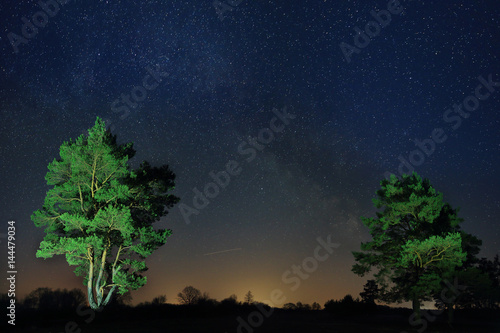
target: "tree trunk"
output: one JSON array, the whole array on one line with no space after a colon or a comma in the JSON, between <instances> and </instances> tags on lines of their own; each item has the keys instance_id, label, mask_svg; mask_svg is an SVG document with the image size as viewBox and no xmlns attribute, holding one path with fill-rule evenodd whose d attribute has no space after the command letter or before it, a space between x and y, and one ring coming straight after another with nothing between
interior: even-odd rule
<instances>
[{"instance_id":1,"label":"tree trunk","mask_svg":"<svg viewBox=\"0 0 500 333\"><path fill-rule=\"evenodd\" d=\"M89 305L92 309L100 312L111 300L116 290L117 285L113 285L106 295L104 298L105 288L103 288L106 283L105 282L101 283L102 271L99 275L97 280L94 285L95 278L93 272L93 263L89 270L89 278L87 286L87 293ZM115 275L119 269L113 270L113 280Z\"/></svg>"},{"instance_id":2,"label":"tree trunk","mask_svg":"<svg viewBox=\"0 0 500 333\"><path fill-rule=\"evenodd\" d=\"M95 310L98 309L98 306L95 301L94 298L92 285L92 281L89 277L89 280L87 286L87 297L89 304L90 307Z\"/></svg>"},{"instance_id":3,"label":"tree trunk","mask_svg":"<svg viewBox=\"0 0 500 333\"><path fill-rule=\"evenodd\" d=\"M102 311L105 306L109 303L113 296L115 289L116 291L116 286L114 286L110 289L105 298L103 298L103 294L102 296L97 298L97 303L95 299L95 296L90 282L87 289L88 296L88 300L90 307L94 310L99 312Z\"/></svg>"},{"instance_id":4,"label":"tree trunk","mask_svg":"<svg viewBox=\"0 0 500 333\"><path fill-rule=\"evenodd\" d=\"M91 250L89 248L89 257L92 258L88 261L90 261L89 266L89 273L87 285L87 297L89 304L90 307L94 310L98 308L98 306L94 300L93 289L94 272L93 257L91 254Z\"/></svg>"},{"instance_id":5,"label":"tree trunk","mask_svg":"<svg viewBox=\"0 0 500 333\"><path fill-rule=\"evenodd\" d=\"M416 321L419 323L421 319L420 305L420 301L417 294L413 298L412 303L413 311L416 317Z\"/></svg>"},{"instance_id":6,"label":"tree trunk","mask_svg":"<svg viewBox=\"0 0 500 333\"><path fill-rule=\"evenodd\" d=\"M102 308L108 304L112 298L113 295L116 288L116 286L113 286L109 292L108 292L107 296L103 302L101 308Z\"/></svg>"},{"instance_id":7,"label":"tree trunk","mask_svg":"<svg viewBox=\"0 0 500 333\"><path fill-rule=\"evenodd\" d=\"M93 310L100 311L109 303L112 298L117 287L117 284L113 284L104 298L107 284L107 276L104 272L106 260L107 249L105 249L100 262L99 272L97 275L97 280L94 273L94 269L96 265L94 265L94 259L89 250L89 257L91 257L89 268L89 276L87 286L87 294L89 305ZM122 247L120 246L114 263L112 267L112 272L111 281L115 281L115 277L122 267L120 265L116 266Z\"/></svg>"},{"instance_id":8,"label":"tree trunk","mask_svg":"<svg viewBox=\"0 0 500 333\"><path fill-rule=\"evenodd\" d=\"M454 315L454 310L453 303L449 303L451 304L447 304L448 323L450 325L452 324Z\"/></svg>"}]
</instances>

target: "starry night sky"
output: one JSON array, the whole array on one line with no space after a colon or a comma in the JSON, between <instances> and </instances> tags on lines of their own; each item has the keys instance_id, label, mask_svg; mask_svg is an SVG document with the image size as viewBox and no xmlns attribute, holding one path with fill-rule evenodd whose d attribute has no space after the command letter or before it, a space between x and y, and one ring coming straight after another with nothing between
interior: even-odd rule
<instances>
[{"instance_id":1,"label":"starry night sky","mask_svg":"<svg viewBox=\"0 0 500 333\"><path fill-rule=\"evenodd\" d=\"M419 155L425 159L414 169L433 184L453 207L460 207L464 230L484 240L480 256L491 258L499 253L500 223L500 85L479 88L483 97L475 111L453 108L466 100L473 104L478 77L500 83L500 7L496 1L401 1L401 10L384 26L369 24L373 38L346 59L340 44L354 48L356 32L375 19L369 12L387 9L389 1L232 1L233 10L218 14L211 1L68 1L41 27L14 50L9 39L13 33L22 38L23 16L28 20L41 9L36 1L4 1L0 5L0 57L1 232L5 236L8 219L17 221L18 296L40 287L63 288L84 287L62 257L46 260L34 258L44 233L33 225L29 215L41 207L48 188L44 181L48 163L57 157L61 142L78 136L93 125L97 115L105 119L120 142L133 142L137 153L132 166L146 159L154 165L168 164L177 176L175 193L183 203L193 208L193 191L213 181L209 173L223 171L230 160L238 161L241 172L187 223L177 205L158 225L174 231L168 242L148 259L147 285L132 294L136 303L164 293L170 303L184 286L192 285L220 300L234 293L241 299L249 289L258 301L266 300L275 287L284 290L287 301L312 303L341 298L348 293L357 296L366 280L351 273L352 252L370 238L359 217L375 215L371 200L386 172L398 173L399 157L418 162ZM340 245L294 292L282 279L282 274L314 253L318 238L327 236ZM251 161L238 148L250 149L249 137L266 136L272 119L285 111L296 116L256 152ZM414 154L415 142L432 139L434 128L443 130L430 156ZM1 266L6 267L6 241L1 237Z\"/></svg>"}]
</instances>

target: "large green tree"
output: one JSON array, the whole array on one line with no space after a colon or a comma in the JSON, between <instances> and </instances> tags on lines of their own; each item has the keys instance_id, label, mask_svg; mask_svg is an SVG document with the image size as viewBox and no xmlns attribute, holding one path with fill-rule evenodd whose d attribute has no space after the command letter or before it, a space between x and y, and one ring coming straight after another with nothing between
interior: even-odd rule
<instances>
[{"instance_id":1,"label":"large green tree","mask_svg":"<svg viewBox=\"0 0 500 333\"><path fill-rule=\"evenodd\" d=\"M123 294L130 290L135 290L146 284L146 277L141 274L147 269L144 259L165 243L172 231L168 229L154 229L153 225L180 199L169 193L174 187L175 175L170 171L168 166L153 167L145 161L134 171L129 165L129 161L135 154L132 143L118 144L115 136L110 133L101 119L97 118L94 126L75 140L64 142L60 148L60 157L48 165L49 170L45 178L51 189L47 192L43 208L33 213L32 220L37 227L44 227L46 234L37 253L37 257L48 258L58 255L65 255L68 264L76 266L75 273L84 277L89 305L98 311L108 304L114 293Z\"/></svg>"},{"instance_id":2,"label":"large green tree","mask_svg":"<svg viewBox=\"0 0 500 333\"><path fill-rule=\"evenodd\" d=\"M443 196L433 188L427 179L422 179L418 174L404 175L400 178L392 175L390 179L381 180L381 189L377 191L377 197L373 200L375 207L382 210L376 213L377 218L363 218L362 222L368 227L373 240L361 244L361 252L353 252L356 262L351 270L362 277L374 268L378 269L374 276L381 289L380 298L387 302L411 301L417 318L420 318L420 303L428 299L441 288L445 278L465 261L467 254L462 243L462 234L459 224L463 220L457 217L457 210L452 209L450 205L443 202Z\"/></svg>"}]
</instances>

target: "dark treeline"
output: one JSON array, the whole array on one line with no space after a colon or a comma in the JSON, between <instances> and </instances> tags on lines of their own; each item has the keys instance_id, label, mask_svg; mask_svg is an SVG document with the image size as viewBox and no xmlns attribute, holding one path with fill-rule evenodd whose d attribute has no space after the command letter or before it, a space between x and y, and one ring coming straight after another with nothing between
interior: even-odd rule
<instances>
[{"instance_id":1,"label":"dark treeline","mask_svg":"<svg viewBox=\"0 0 500 333\"><path fill-rule=\"evenodd\" d=\"M448 292L457 292L453 300L455 309L468 310L500 310L500 259L498 255L492 260L480 259L476 266L469 270L455 283L458 290ZM22 311L60 312L74 312L78 307L87 305L86 294L81 290L76 288L71 290L63 289L52 290L51 288L41 287L30 292L25 298L16 301L16 309ZM300 302L294 303L287 302L282 306L282 310L293 311L315 311L322 310L333 313L351 313L375 311L382 306L375 304L379 297L379 289L375 280L368 280L363 290L356 299L349 294L339 300L329 300L323 306L316 302L309 304ZM249 308L261 303L254 300L251 291L246 294L243 301L239 301L236 295L232 295L220 301L211 298L207 292L202 293L199 289L192 286L187 286L177 294L176 300L178 305L172 304L168 305L191 310L204 309L211 309L215 311L227 312ZM145 308L168 304L166 295L160 295L147 302L140 303L135 306L131 306L132 298L129 292L122 295L117 295L113 300L109 308ZM442 298L443 294L438 294L433 297L437 309L443 308L445 303ZM10 298L5 294L0 294L0 306L8 306ZM448 285L448 289L453 287Z\"/></svg>"},{"instance_id":2,"label":"dark treeline","mask_svg":"<svg viewBox=\"0 0 500 333\"><path fill-rule=\"evenodd\" d=\"M114 297L109 305L101 312L96 312L89 307L85 293L79 289L59 289L55 290L45 287L35 289L22 299L16 300L16 329L20 329L24 332L101 332L95 327L114 327L115 323L138 322L154 323L159 321L163 323L173 320L179 322L181 326L199 319L208 322L220 320L213 325L239 325L240 332L253 332L253 328L245 320L258 320L264 322L301 320L305 322L322 322L326 325L350 320L355 322L361 318L376 325L397 325L418 330L430 326L443 328L453 324L462 327L469 325L494 325L496 330L500 325L500 260L497 255L493 260L482 258L473 265L461 271L456 280L443 286L443 292L428 296L428 301L434 301L436 310L423 310L423 320L417 323L412 316L412 309L390 307L380 304L381 300L380 289L375 280L368 280L358 298L348 295L338 300L330 299L322 305L317 302L310 304L299 302L282 304L281 308L272 308L265 304L255 300L251 291L247 292L241 301L234 294L220 301L192 286L187 286L177 294L177 298L170 303L165 295L159 295L149 301L133 305L130 292ZM7 294L0 294L0 307L7 308L11 299ZM0 326L6 327L6 320Z\"/></svg>"},{"instance_id":3,"label":"dark treeline","mask_svg":"<svg viewBox=\"0 0 500 333\"><path fill-rule=\"evenodd\" d=\"M89 308L84 292L79 289L62 289L39 288L31 292L24 298L16 302L17 318L17 327L27 331L54 332L51 327L63 327L55 331L60 332L82 332L99 325L105 326L116 321L142 321L153 322L157 320L185 320L189 322L194 318L220 318L220 320L237 323L237 318L247 318L251 313L273 314L267 316L274 320L282 317L291 318L308 318L306 320L343 321L361 317L376 323L384 323L389 319L394 324L403 326L411 324L412 309L402 308L395 308L377 304L379 288L374 280L368 280L358 298L348 295L338 300L330 300L321 305L317 301L310 304L300 302L283 304L281 308L271 308L267 305L254 300L253 295L250 290L241 302L234 294L220 301L192 286L187 286L177 294L176 304L169 303L165 295L158 295L151 300L133 306L130 293L117 296L105 310L98 313ZM483 279L463 290L455 300L456 321L460 323L465 321L498 323L500 316L500 298L498 292L498 276L498 258L492 261L482 260L481 265L483 269L481 275ZM442 300L435 298L437 310L427 310L428 325L445 325L448 317L441 310ZM0 306L4 308L8 306L9 299L6 294L0 294ZM72 323L69 330L63 328Z\"/></svg>"}]
</instances>

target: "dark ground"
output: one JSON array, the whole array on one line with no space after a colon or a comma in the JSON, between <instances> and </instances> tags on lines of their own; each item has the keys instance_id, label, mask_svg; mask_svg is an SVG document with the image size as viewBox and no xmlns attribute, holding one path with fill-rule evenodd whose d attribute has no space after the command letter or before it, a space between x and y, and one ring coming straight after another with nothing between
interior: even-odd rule
<instances>
[{"instance_id":1,"label":"dark ground","mask_svg":"<svg viewBox=\"0 0 500 333\"><path fill-rule=\"evenodd\" d=\"M226 311L222 313L204 309L182 308L167 305L154 307L111 309L92 318L89 309L84 309L84 315L77 315L76 311L66 314L31 312L20 313L16 318L17 328L13 330L11 326L7 327L7 332L21 332L60 333L109 332L124 333L183 332L187 333L194 332L276 333L283 332L290 333L303 332L307 333L346 332L356 333L395 332L425 332L429 333L456 332L500 333L500 313L457 313L455 322L451 328L446 322L446 314L440 314L432 323L429 318L422 324L412 326L409 321L411 313L408 309L390 310L386 309L372 314L334 314L323 311L286 311L277 309L268 317L257 314L255 307L249 311ZM1 326L0 331L5 332L6 326ZM249 326L249 321L255 327Z\"/></svg>"}]
</instances>

